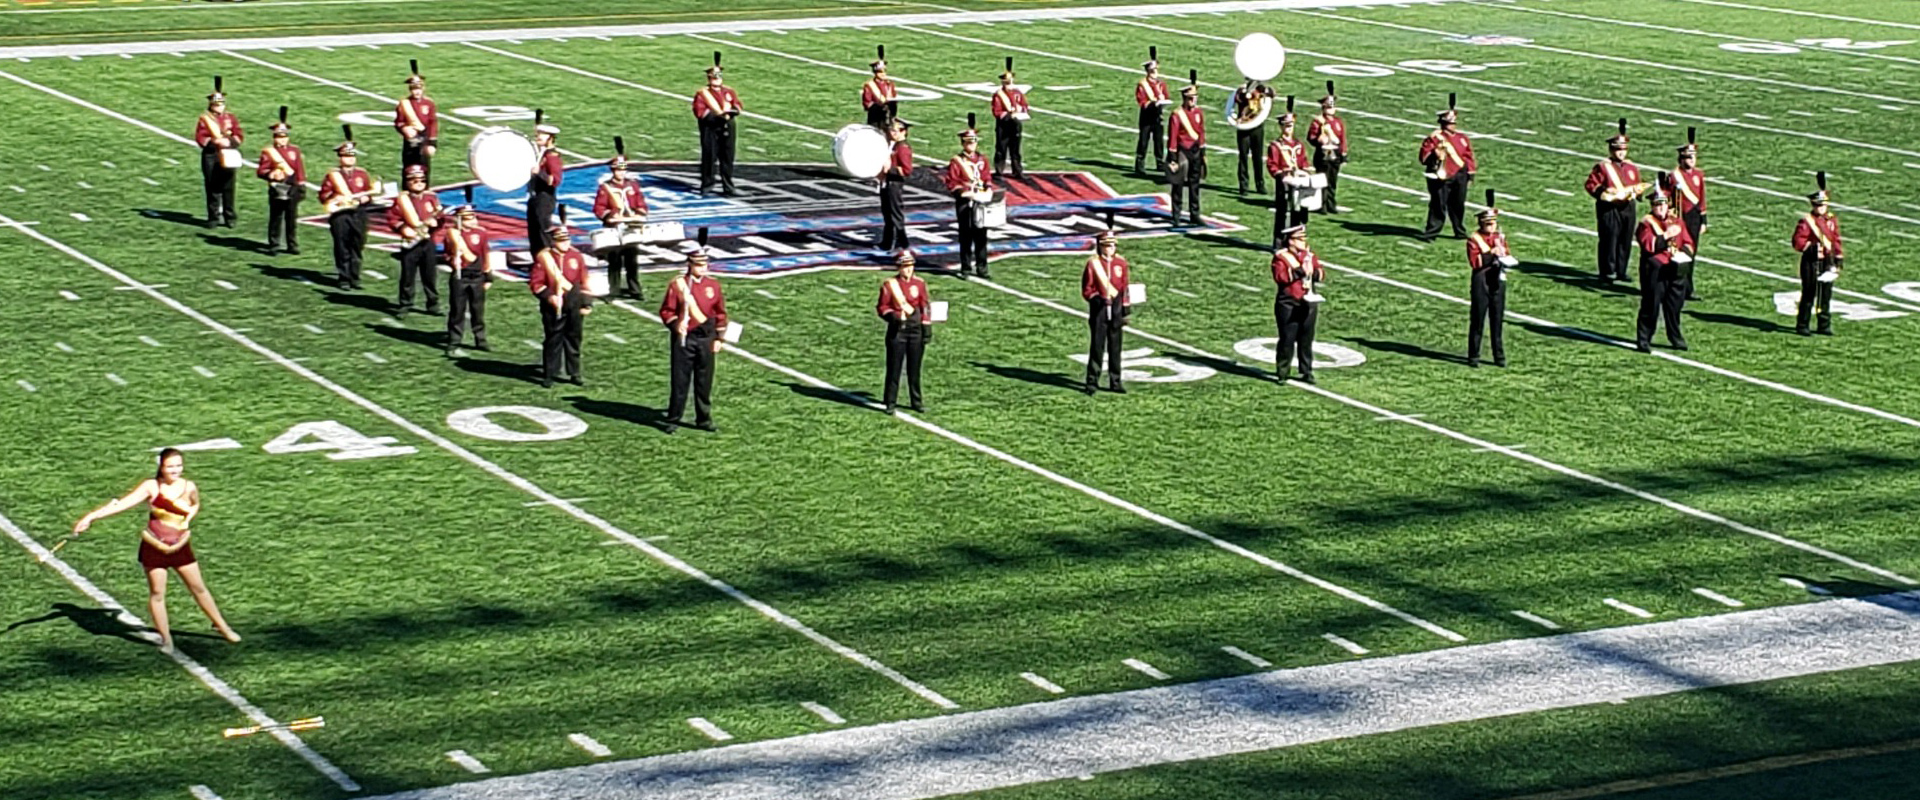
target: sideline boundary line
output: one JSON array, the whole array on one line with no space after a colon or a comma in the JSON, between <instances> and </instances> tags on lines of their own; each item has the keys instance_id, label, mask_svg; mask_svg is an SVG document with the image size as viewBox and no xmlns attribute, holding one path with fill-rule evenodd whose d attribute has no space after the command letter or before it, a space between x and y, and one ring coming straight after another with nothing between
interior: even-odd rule
<instances>
[{"instance_id":1,"label":"sideline boundary line","mask_svg":"<svg viewBox=\"0 0 1920 800\"><path fill-rule=\"evenodd\" d=\"M63 243L0 214L0 227L10 227L145 295L385 421L449 453L479 469L651 557L655 561L696 580L848 660L882 676L942 709L956 709L958 704L875 659L817 631L810 626L627 531L491 461L373 401L362 396L195 309Z\"/></svg>"}]
</instances>

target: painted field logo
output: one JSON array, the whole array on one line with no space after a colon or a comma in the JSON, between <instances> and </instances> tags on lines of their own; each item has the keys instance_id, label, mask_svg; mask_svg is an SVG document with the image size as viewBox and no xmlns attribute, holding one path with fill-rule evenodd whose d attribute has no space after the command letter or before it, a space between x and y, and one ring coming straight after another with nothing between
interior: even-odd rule
<instances>
[{"instance_id":1,"label":"painted field logo","mask_svg":"<svg viewBox=\"0 0 1920 800\"><path fill-rule=\"evenodd\" d=\"M825 268L876 265L885 257L872 247L882 226L877 190L871 183L850 180L825 165L783 164L743 164L736 167L737 197L699 195L698 165L689 163L633 162L629 171L641 181L652 221L682 221L690 238L697 227L709 227L713 270L725 274L766 274ZM1088 251L1093 234L1105 228L1108 211L1121 236L1168 235L1172 230L1163 195L1120 195L1094 176L1083 172L1028 172L1027 179L1007 188L1008 225L989 232L993 256ZM958 256L955 204L939 180L939 169L916 168L904 192L909 242L922 261L939 265ZM525 196L473 187L482 223L516 266L526 263ZM590 212L598 185L608 173L603 162L568 167L557 197L566 211L576 246L588 249L590 233L600 227ZM642 269L682 269L685 257L681 243L666 242L637 246ZM370 232L391 249L393 238L385 235L384 208L371 209ZM462 203L462 184L436 189L448 207ZM1214 230L1243 230L1224 221L1208 220ZM306 222L324 226L326 217L309 217Z\"/></svg>"},{"instance_id":2,"label":"painted field logo","mask_svg":"<svg viewBox=\"0 0 1920 800\"><path fill-rule=\"evenodd\" d=\"M1457 43L1486 46L1513 46L1530 44L1533 40L1521 37L1506 35L1483 34L1457 37L1450 40Z\"/></svg>"}]
</instances>

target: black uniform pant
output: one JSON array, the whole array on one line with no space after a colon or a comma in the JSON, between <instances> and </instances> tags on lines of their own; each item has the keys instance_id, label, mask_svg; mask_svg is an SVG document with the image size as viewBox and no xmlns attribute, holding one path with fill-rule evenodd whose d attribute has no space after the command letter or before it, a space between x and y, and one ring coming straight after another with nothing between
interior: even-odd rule
<instances>
[{"instance_id":1,"label":"black uniform pant","mask_svg":"<svg viewBox=\"0 0 1920 800\"><path fill-rule=\"evenodd\" d=\"M1336 196L1339 175L1344 163L1344 158L1339 157L1337 151L1316 150L1312 160L1315 169L1326 177L1326 186L1322 192L1322 200L1321 213L1328 214L1337 213L1338 206Z\"/></svg>"},{"instance_id":2,"label":"black uniform pant","mask_svg":"<svg viewBox=\"0 0 1920 800\"><path fill-rule=\"evenodd\" d=\"M404 308L412 308L417 282L424 293L428 312L437 313L439 309L439 292L437 284L437 267L432 240L428 239L401 250L399 254L399 278L398 305Z\"/></svg>"},{"instance_id":3,"label":"black uniform pant","mask_svg":"<svg viewBox=\"0 0 1920 800\"><path fill-rule=\"evenodd\" d=\"M959 252L958 270L965 271L970 265L975 275L983 278L988 276L987 258L988 254L987 228L976 224L974 213L973 202L961 197L956 202L956 214L958 222Z\"/></svg>"},{"instance_id":4,"label":"black uniform pant","mask_svg":"<svg viewBox=\"0 0 1920 800\"><path fill-rule=\"evenodd\" d=\"M1123 335L1127 307L1118 296L1110 302L1101 296L1088 299L1088 315L1090 330L1090 340L1085 377L1085 383L1089 388L1095 385L1104 361L1110 382L1117 384L1121 379L1121 366Z\"/></svg>"},{"instance_id":5,"label":"black uniform pant","mask_svg":"<svg viewBox=\"0 0 1920 800\"><path fill-rule=\"evenodd\" d=\"M1444 221L1450 221L1455 235L1464 237L1466 233L1463 220L1467 193L1470 182L1469 174L1460 172L1445 180L1427 179L1427 187L1429 195L1429 207L1423 236L1430 239L1439 235Z\"/></svg>"},{"instance_id":6,"label":"black uniform pant","mask_svg":"<svg viewBox=\"0 0 1920 800\"><path fill-rule=\"evenodd\" d=\"M883 221L883 229L877 242L877 248L884 251L895 251L908 247L906 232L904 205L904 181L898 178L889 177L884 182L879 192Z\"/></svg>"},{"instance_id":7,"label":"black uniform pant","mask_svg":"<svg viewBox=\"0 0 1920 800\"><path fill-rule=\"evenodd\" d=\"M696 424L708 424L711 420L711 393L714 370L713 333L710 328L696 328L683 338L670 331L670 346L671 392L667 417L668 422L677 424L682 420L689 392L693 394Z\"/></svg>"},{"instance_id":8,"label":"black uniform pant","mask_svg":"<svg viewBox=\"0 0 1920 800\"><path fill-rule=\"evenodd\" d=\"M360 282L362 258L366 237L366 218L363 211L357 208L335 212L330 215L328 222L333 244L333 256L337 278L348 287L357 288Z\"/></svg>"},{"instance_id":9,"label":"black uniform pant","mask_svg":"<svg viewBox=\"0 0 1920 800\"><path fill-rule=\"evenodd\" d=\"M220 156L221 149L211 144L202 148L201 164L206 202L208 226L224 224L230 227L236 221L235 194L236 170L222 167Z\"/></svg>"},{"instance_id":10,"label":"black uniform pant","mask_svg":"<svg viewBox=\"0 0 1920 800\"><path fill-rule=\"evenodd\" d=\"M1829 262L1814 257L1811 253L1803 252L1799 272L1801 283L1801 291L1796 312L1796 330L1803 333L1808 330L1810 316L1817 318L1818 330L1822 332L1832 332L1830 311L1833 284L1820 282L1816 278L1826 270Z\"/></svg>"},{"instance_id":11,"label":"black uniform pant","mask_svg":"<svg viewBox=\"0 0 1920 800\"><path fill-rule=\"evenodd\" d=\"M620 246L598 253L606 261L607 289L609 295L625 294L639 299L642 293L638 280L638 273L640 260L638 249L632 246Z\"/></svg>"},{"instance_id":12,"label":"black uniform pant","mask_svg":"<svg viewBox=\"0 0 1920 800\"><path fill-rule=\"evenodd\" d=\"M1242 194L1246 194L1250 167L1257 194L1265 194L1264 135L1261 129L1257 127L1249 130L1236 130L1236 139L1237 153L1236 157L1238 186Z\"/></svg>"},{"instance_id":13,"label":"black uniform pant","mask_svg":"<svg viewBox=\"0 0 1920 800\"><path fill-rule=\"evenodd\" d=\"M1705 218L1703 213L1696 209L1686 211L1681 214L1681 220L1688 232L1693 243L1693 252L1700 253ZM1686 296L1690 300L1697 299L1695 295L1694 273L1695 261L1681 266L1679 277L1683 284Z\"/></svg>"},{"instance_id":14,"label":"black uniform pant","mask_svg":"<svg viewBox=\"0 0 1920 800\"><path fill-rule=\"evenodd\" d=\"M1185 167L1170 178L1171 212L1175 219L1179 219L1183 190L1187 193L1187 208L1193 224L1200 225L1200 191L1205 172L1204 151L1200 146L1174 152L1171 157L1184 161Z\"/></svg>"},{"instance_id":15,"label":"black uniform pant","mask_svg":"<svg viewBox=\"0 0 1920 800\"><path fill-rule=\"evenodd\" d=\"M1303 209L1289 209L1291 188L1284 185L1276 177L1276 188L1273 238L1275 247L1279 247L1282 243L1281 231L1293 226L1308 224L1309 212Z\"/></svg>"},{"instance_id":16,"label":"black uniform pant","mask_svg":"<svg viewBox=\"0 0 1920 800\"><path fill-rule=\"evenodd\" d=\"M1468 338L1468 359L1477 361L1481 351L1483 328L1490 328L1492 356L1497 362L1504 362L1503 331L1506 281L1502 280L1503 271L1499 266L1471 270L1470 323Z\"/></svg>"},{"instance_id":17,"label":"black uniform pant","mask_svg":"<svg viewBox=\"0 0 1920 800\"><path fill-rule=\"evenodd\" d=\"M1634 236L1637 226L1636 204L1632 202L1614 202L1596 201L1595 208L1598 226L1597 261L1597 273L1600 278L1625 281L1628 277L1628 268L1635 246Z\"/></svg>"},{"instance_id":18,"label":"black uniform pant","mask_svg":"<svg viewBox=\"0 0 1920 800\"><path fill-rule=\"evenodd\" d=\"M487 348L487 341L485 320L486 288L485 273L478 271L457 272L449 281L449 308L447 346L451 348L459 345L470 322L476 347Z\"/></svg>"},{"instance_id":19,"label":"black uniform pant","mask_svg":"<svg viewBox=\"0 0 1920 800\"><path fill-rule=\"evenodd\" d=\"M996 175L1005 174L1010 160L1012 173L1015 178L1024 178L1024 165L1022 144L1024 123L1020 120L1014 119L1010 116L996 119L993 161L993 170Z\"/></svg>"},{"instance_id":20,"label":"black uniform pant","mask_svg":"<svg viewBox=\"0 0 1920 800\"><path fill-rule=\"evenodd\" d=\"M417 144L412 140L402 139L401 163L403 175L406 167L417 165L428 171L429 181L431 177L431 170L430 157L425 154L426 139L418 140Z\"/></svg>"},{"instance_id":21,"label":"black uniform pant","mask_svg":"<svg viewBox=\"0 0 1920 800\"><path fill-rule=\"evenodd\" d=\"M284 200L276 198L275 190L269 187L268 194L269 220L268 233L268 249L274 251L298 251L297 237L298 219L298 201L290 198Z\"/></svg>"},{"instance_id":22,"label":"black uniform pant","mask_svg":"<svg viewBox=\"0 0 1920 800\"><path fill-rule=\"evenodd\" d=\"M1655 332L1658 320L1664 318L1669 342L1676 347L1686 342L1681 328L1681 312L1685 298L1684 288L1675 278L1677 264L1661 265L1644 254L1640 257L1639 276L1641 299L1637 321L1636 342L1642 346L1648 346Z\"/></svg>"},{"instance_id":23,"label":"black uniform pant","mask_svg":"<svg viewBox=\"0 0 1920 800\"><path fill-rule=\"evenodd\" d=\"M708 192L714 187L716 176L725 192L734 191L734 167L736 140L733 119L727 115L717 114L702 118L699 122L699 130L701 154L700 185L701 192Z\"/></svg>"},{"instance_id":24,"label":"black uniform pant","mask_svg":"<svg viewBox=\"0 0 1920 800\"><path fill-rule=\"evenodd\" d=\"M583 310L588 302L584 288L577 287L565 293L559 308L555 308L551 300L552 289L540 296L540 306L544 333L542 351L544 379L549 382L568 375L576 381L581 379L581 349L583 337Z\"/></svg>"},{"instance_id":25,"label":"black uniform pant","mask_svg":"<svg viewBox=\"0 0 1920 800\"><path fill-rule=\"evenodd\" d=\"M526 217L529 252L536 254L552 245L552 238L547 229L554 216L557 203L555 193L539 191L534 191L529 194Z\"/></svg>"},{"instance_id":26,"label":"black uniform pant","mask_svg":"<svg viewBox=\"0 0 1920 800\"><path fill-rule=\"evenodd\" d=\"M1164 118L1163 107L1155 103L1140 108L1138 116L1138 129L1135 160L1135 172L1144 171L1144 160L1147 154L1150 140L1156 170L1164 170L1166 165Z\"/></svg>"},{"instance_id":27,"label":"black uniform pant","mask_svg":"<svg viewBox=\"0 0 1920 800\"><path fill-rule=\"evenodd\" d=\"M922 405L921 377L923 356L927 340L927 327L916 314L905 321L889 319L886 337L886 360L884 402L890 408L896 405L900 380L903 368L909 389L910 405L917 408Z\"/></svg>"},{"instance_id":28,"label":"black uniform pant","mask_svg":"<svg viewBox=\"0 0 1920 800\"><path fill-rule=\"evenodd\" d=\"M1279 341L1276 350L1276 372L1283 381L1290 376L1289 361L1296 363L1303 379L1311 379L1313 372L1313 345L1317 320L1317 305L1302 299L1295 299L1282 294L1275 300L1274 312Z\"/></svg>"}]
</instances>

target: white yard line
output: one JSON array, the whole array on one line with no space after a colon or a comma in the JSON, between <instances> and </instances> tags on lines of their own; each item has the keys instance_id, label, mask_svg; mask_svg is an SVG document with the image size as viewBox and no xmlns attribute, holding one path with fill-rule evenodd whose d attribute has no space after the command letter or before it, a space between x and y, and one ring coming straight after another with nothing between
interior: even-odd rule
<instances>
[{"instance_id":1,"label":"white yard line","mask_svg":"<svg viewBox=\"0 0 1920 800\"><path fill-rule=\"evenodd\" d=\"M1400 415L1400 421L1490 452L1498 453L1562 475L1633 496L1690 517L1714 523L1746 535L1757 537L1910 585L1920 582L1891 571L1797 540L1767 531L1640 489L1595 475L1421 419ZM1291 381L1287 385L1381 416L1394 415L1393 411L1314 385ZM1131 335L1162 343L1189 353L1230 363L1250 363L1239 357L1218 354L1163 336L1130 326ZM986 280L975 280L977 284L997 289L1033 303L1084 319L1086 313L1055 302ZM1324 261L1329 268L1403 287L1413 286ZM1423 287L1413 287L1414 291L1460 302L1458 298ZM1509 312L1510 318L1538 324L1555 325L1545 321ZM1701 368L1736 376L1740 374L1701 363Z\"/></svg>"},{"instance_id":2,"label":"white yard line","mask_svg":"<svg viewBox=\"0 0 1920 800\"><path fill-rule=\"evenodd\" d=\"M1150 664L1138 659L1130 658L1121 661L1124 665L1141 673L1157 680L1169 680L1171 676Z\"/></svg>"},{"instance_id":3,"label":"white yard line","mask_svg":"<svg viewBox=\"0 0 1920 800\"><path fill-rule=\"evenodd\" d=\"M1320 578L1174 519L980 442L911 414L899 413L893 418L1069 488L1172 530L1200 540L1233 554L1396 618L1453 642L1466 641L1462 635L1325 579ZM815 377L738 347L729 347L724 351L815 387L836 393L855 404L876 411L884 410L881 405ZM614 301L613 306L658 323L658 317L625 301ZM984 279L975 279L975 283L992 287L1019 296L1032 297ZM1085 318L1083 313L1053 304L1058 308Z\"/></svg>"},{"instance_id":4,"label":"white yard line","mask_svg":"<svg viewBox=\"0 0 1920 800\"><path fill-rule=\"evenodd\" d=\"M694 717L687 720L688 724L712 740L718 742L722 742L734 739L733 735L729 733L707 719L699 717Z\"/></svg>"},{"instance_id":5,"label":"white yard line","mask_svg":"<svg viewBox=\"0 0 1920 800\"><path fill-rule=\"evenodd\" d=\"M1259 669L1267 669L1272 667L1272 663L1237 647L1231 646L1222 646L1222 651L1236 658L1243 660Z\"/></svg>"},{"instance_id":6,"label":"white yard line","mask_svg":"<svg viewBox=\"0 0 1920 800\"><path fill-rule=\"evenodd\" d=\"M1696 588L1691 591L1697 595L1729 607L1744 607L1745 603L1709 589L1703 588Z\"/></svg>"},{"instance_id":7,"label":"white yard line","mask_svg":"<svg viewBox=\"0 0 1920 800\"><path fill-rule=\"evenodd\" d=\"M569 741L595 758L604 758L612 755L612 750L590 736L583 733L573 733L568 736Z\"/></svg>"},{"instance_id":8,"label":"white yard line","mask_svg":"<svg viewBox=\"0 0 1920 800\"><path fill-rule=\"evenodd\" d=\"M1332 633L1324 633L1321 638L1355 655L1365 655L1369 653L1369 650L1349 640Z\"/></svg>"},{"instance_id":9,"label":"white yard line","mask_svg":"<svg viewBox=\"0 0 1920 800\"><path fill-rule=\"evenodd\" d=\"M1553 621L1532 613L1522 610L1516 610L1509 612L1514 616L1525 621L1538 625L1548 630L1558 630L1562 627Z\"/></svg>"},{"instance_id":10,"label":"white yard line","mask_svg":"<svg viewBox=\"0 0 1920 800\"><path fill-rule=\"evenodd\" d=\"M450 761L471 773L478 774L485 774L492 771L484 764L463 750L448 751L445 755Z\"/></svg>"},{"instance_id":11,"label":"white yard line","mask_svg":"<svg viewBox=\"0 0 1920 800\"><path fill-rule=\"evenodd\" d=\"M295 733L288 730L199 662L176 647L168 656L211 691L243 714L253 725L262 726L268 734L346 792L359 792L360 786L345 773L311 748ZM111 612L120 623L142 630L136 635L158 645L158 635L144 629L146 625L122 604L35 540L0 512L0 528L39 562L51 568L92 601Z\"/></svg>"},{"instance_id":12,"label":"white yard line","mask_svg":"<svg viewBox=\"0 0 1920 800\"><path fill-rule=\"evenodd\" d=\"M611 537L621 541L661 563L721 593L844 658L878 674L943 709L957 708L954 702L875 659L817 631L796 618L558 496L514 472L476 454L449 439L349 389L259 343L178 300L141 285L137 280L65 244L0 214L0 225L12 228L127 286L136 286L153 300L223 335L242 346L405 431L444 450L521 491L548 502L565 513Z\"/></svg>"},{"instance_id":13,"label":"white yard line","mask_svg":"<svg viewBox=\"0 0 1920 800\"><path fill-rule=\"evenodd\" d=\"M1655 616L1652 612L1624 602L1614 598L1605 598L1602 602L1606 605L1640 618L1651 618Z\"/></svg>"},{"instance_id":14,"label":"white yard line","mask_svg":"<svg viewBox=\"0 0 1920 800\"><path fill-rule=\"evenodd\" d=\"M603 334L603 336L606 340L616 344L627 344L629 341L615 333L608 332Z\"/></svg>"},{"instance_id":15,"label":"white yard line","mask_svg":"<svg viewBox=\"0 0 1920 800\"><path fill-rule=\"evenodd\" d=\"M774 800L856 797L865 800L915 800L1114 773L1124 770L1465 722L1500 718L1851 670L1920 659L1920 605L1909 595L1833 600L1363 659L1346 659L1322 665L954 714L451 785L367 800L485 800L504 797L583 797L618 800L680 796L691 787L726 787L730 796Z\"/></svg>"},{"instance_id":16,"label":"white yard line","mask_svg":"<svg viewBox=\"0 0 1920 800\"><path fill-rule=\"evenodd\" d=\"M1045 678L1035 673L1029 672L1024 672L1019 676L1031 684L1051 694L1062 694L1065 690L1061 687Z\"/></svg>"},{"instance_id":17,"label":"white yard line","mask_svg":"<svg viewBox=\"0 0 1920 800\"><path fill-rule=\"evenodd\" d=\"M828 724L839 725L846 723L846 719L823 704L809 701L800 703L801 707L819 717Z\"/></svg>"}]
</instances>

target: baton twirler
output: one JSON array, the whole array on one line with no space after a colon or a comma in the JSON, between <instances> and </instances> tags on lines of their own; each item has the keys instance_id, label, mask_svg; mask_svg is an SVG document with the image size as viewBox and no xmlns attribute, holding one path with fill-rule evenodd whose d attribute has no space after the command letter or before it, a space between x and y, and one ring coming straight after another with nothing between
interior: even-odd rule
<instances>
[{"instance_id":1,"label":"baton twirler","mask_svg":"<svg viewBox=\"0 0 1920 800\"><path fill-rule=\"evenodd\" d=\"M288 722L237 728L226 728L223 732L223 738L235 738L270 731L301 731L317 729L325 726L324 717L316 717L294 720Z\"/></svg>"}]
</instances>

